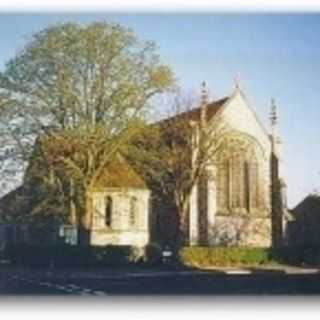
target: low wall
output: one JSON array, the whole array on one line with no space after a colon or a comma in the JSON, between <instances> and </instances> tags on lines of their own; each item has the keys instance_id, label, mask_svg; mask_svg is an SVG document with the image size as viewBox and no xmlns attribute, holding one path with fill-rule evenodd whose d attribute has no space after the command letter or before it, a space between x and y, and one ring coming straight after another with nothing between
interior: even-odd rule
<instances>
[{"instance_id":1,"label":"low wall","mask_svg":"<svg viewBox=\"0 0 320 320\"><path fill-rule=\"evenodd\" d=\"M208 229L208 245L223 245L230 246L234 245L256 247L267 247L271 246L271 219L264 217L256 217L258 218L250 217L216 216L214 225Z\"/></svg>"},{"instance_id":2,"label":"low wall","mask_svg":"<svg viewBox=\"0 0 320 320\"><path fill-rule=\"evenodd\" d=\"M138 230L130 231L113 231L107 230L109 231L99 230L92 230L91 235L91 245L126 245L137 246L141 247L147 245L149 241L149 233L146 231L136 231Z\"/></svg>"}]
</instances>

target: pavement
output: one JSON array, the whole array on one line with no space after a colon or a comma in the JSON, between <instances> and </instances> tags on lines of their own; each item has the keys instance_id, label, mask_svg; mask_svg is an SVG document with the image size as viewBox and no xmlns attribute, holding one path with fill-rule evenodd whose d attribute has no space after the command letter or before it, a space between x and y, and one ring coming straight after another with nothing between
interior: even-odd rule
<instances>
[{"instance_id":1,"label":"pavement","mask_svg":"<svg viewBox=\"0 0 320 320\"><path fill-rule=\"evenodd\" d=\"M201 270L222 272L226 274L248 274L263 273L267 274L271 272L286 274L316 274L320 273L320 268L316 267L302 267L286 265L274 264L275 265L258 266L254 266L242 268L238 268L234 267L226 268L212 267L203 268Z\"/></svg>"},{"instance_id":2,"label":"pavement","mask_svg":"<svg viewBox=\"0 0 320 320\"><path fill-rule=\"evenodd\" d=\"M171 267L134 269L125 268L109 269L40 269L12 268L8 267L0 269L0 294L5 295L54 295L89 296L130 295L316 295L320 294L320 268L302 268L287 266L269 266L262 268L214 268L210 270L199 270L172 268Z\"/></svg>"}]
</instances>

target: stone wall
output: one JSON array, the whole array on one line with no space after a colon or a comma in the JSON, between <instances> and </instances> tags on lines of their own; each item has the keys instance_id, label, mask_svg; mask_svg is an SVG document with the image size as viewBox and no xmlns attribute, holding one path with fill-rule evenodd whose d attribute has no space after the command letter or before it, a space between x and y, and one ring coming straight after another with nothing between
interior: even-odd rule
<instances>
[{"instance_id":1,"label":"stone wall","mask_svg":"<svg viewBox=\"0 0 320 320\"><path fill-rule=\"evenodd\" d=\"M268 217L246 217L234 215L232 216L221 216L217 215L215 219L215 224L208 227L208 245L219 245L230 246L234 245L239 246L262 247L267 247L271 246L271 219Z\"/></svg>"},{"instance_id":2,"label":"stone wall","mask_svg":"<svg viewBox=\"0 0 320 320\"><path fill-rule=\"evenodd\" d=\"M218 195L221 190L217 178L219 159L217 154L212 166L214 173L208 181L207 188L202 188L200 184L195 190L190 203L190 233L193 237L190 245L208 244L213 245L236 245L265 247L271 245L271 221L270 166L271 142L267 132L259 121L255 113L248 104L245 97L241 91L237 89L215 117L207 124L213 126L227 138L223 143L225 158L232 157L237 160L242 151L244 160L250 164L250 170L256 168L249 162L254 159L259 175L259 179L250 180L251 188L254 182L259 194L255 198L250 197L248 206L235 211L233 200L226 205L225 210L220 210ZM245 196L245 189L238 190L241 204ZM229 143L233 143L232 150L227 151ZM249 177L252 177L251 170Z\"/></svg>"},{"instance_id":3,"label":"stone wall","mask_svg":"<svg viewBox=\"0 0 320 320\"><path fill-rule=\"evenodd\" d=\"M93 245L126 245L141 246L146 245L149 241L149 200L150 192L146 189L120 189L107 189L98 191L91 193L90 197L92 202L92 222L90 243ZM106 207L106 197L112 197L112 220L110 225L106 225L105 221ZM135 221L134 225L130 225L130 199L135 198L137 203L135 217Z\"/></svg>"},{"instance_id":4,"label":"stone wall","mask_svg":"<svg viewBox=\"0 0 320 320\"><path fill-rule=\"evenodd\" d=\"M104 229L91 230L91 245L129 245L141 247L146 245L149 241L149 235L148 231L144 230L124 231L125 230L119 231L112 231Z\"/></svg>"}]
</instances>

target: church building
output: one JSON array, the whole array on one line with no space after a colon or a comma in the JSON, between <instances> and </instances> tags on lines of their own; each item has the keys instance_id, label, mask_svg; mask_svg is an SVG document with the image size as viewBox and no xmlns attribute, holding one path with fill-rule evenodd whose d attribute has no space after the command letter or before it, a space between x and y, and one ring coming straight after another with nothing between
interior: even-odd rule
<instances>
[{"instance_id":1,"label":"church building","mask_svg":"<svg viewBox=\"0 0 320 320\"><path fill-rule=\"evenodd\" d=\"M205 85L203 85L201 103L199 107L184 113L185 121L192 121L194 130L193 135L197 135L197 127L201 125L201 121L205 121L207 127L222 128L219 140L222 147L216 154L206 169L206 178L201 180L193 188L190 200L187 220L187 245L193 246L200 245L231 245L264 247L281 245L283 235L286 188L282 178L280 143L276 128L277 122L276 107L272 101L271 124L271 132L267 131L258 118L254 110L249 104L245 95L237 85L230 96L212 102L208 101ZM165 222L165 216L172 214L164 208L162 212L152 207L152 193L143 180L130 166L125 159L118 157L116 163L110 163L96 180L92 190L88 190L87 227L90 235L89 245L129 245L141 247L154 240L152 236L155 228L163 245L175 245L168 240L170 222ZM11 224L3 221L0 227L0 241L6 241L6 234L10 234L11 241L33 242L25 225L20 224L25 236L21 237L19 224ZM12 208L17 196L27 199L34 196L27 189L19 187L0 201L0 217L5 217ZM70 206L70 223L58 226L53 231L52 239L63 237L69 244L77 244L76 230L73 226L72 209ZM28 203L21 206L16 211L32 209ZM195 141L194 153L198 147ZM12 227L14 231L8 231Z\"/></svg>"},{"instance_id":2,"label":"church building","mask_svg":"<svg viewBox=\"0 0 320 320\"><path fill-rule=\"evenodd\" d=\"M193 134L197 135L197 130L203 120L209 129L218 130L220 145L222 146L214 155L212 161L206 166L206 178L200 180L193 188L189 205L189 216L186 222L188 233L186 243L191 246L202 245L232 245L262 247L277 246L281 245L284 225L284 213L286 209L285 197L286 187L282 178L280 147L280 140L277 134L276 126L277 122L276 107L273 100L270 119L271 123L271 132L267 131L258 118L254 110L249 104L245 95L237 85L230 96L212 102L208 101L205 85L203 83L201 103L200 107L181 114L186 121L190 121L194 130ZM157 231L161 238L165 237L169 222L163 222L161 229ZM159 219L166 216L165 208L158 213ZM195 142L194 153L198 147ZM170 242L169 238L162 240Z\"/></svg>"}]
</instances>

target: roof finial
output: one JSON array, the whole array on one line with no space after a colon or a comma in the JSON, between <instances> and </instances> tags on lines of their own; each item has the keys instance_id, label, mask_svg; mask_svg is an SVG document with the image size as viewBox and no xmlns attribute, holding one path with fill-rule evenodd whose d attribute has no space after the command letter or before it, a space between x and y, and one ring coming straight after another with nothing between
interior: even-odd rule
<instances>
[{"instance_id":1,"label":"roof finial","mask_svg":"<svg viewBox=\"0 0 320 320\"><path fill-rule=\"evenodd\" d=\"M200 116L200 120L202 124L205 124L206 118L206 112L208 101L208 95L206 86L206 82L204 80L201 85L201 97Z\"/></svg>"},{"instance_id":2,"label":"roof finial","mask_svg":"<svg viewBox=\"0 0 320 320\"><path fill-rule=\"evenodd\" d=\"M204 80L201 85L201 105L206 105L208 102L208 94L206 86L206 82Z\"/></svg>"},{"instance_id":3,"label":"roof finial","mask_svg":"<svg viewBox=\"0 0 320 320\"><path fill-rule=\"evenodd\" d=\"M275 100L273 97L271 100L271 106L270 119L271 127L274 128L277 124L278 117L277 114L277 107L275 101Z\"/></svg>"},{"instance_id":4,"label":"roof finial","mask_svg":"<svg viewBox=\"0 0 320 320\"><path fill-rule=\"evenodd\" d=\"M235 88L238 89L240 89L240 72L237 72L235 76L234 77Z\"/></svg>"}]
</instances>

